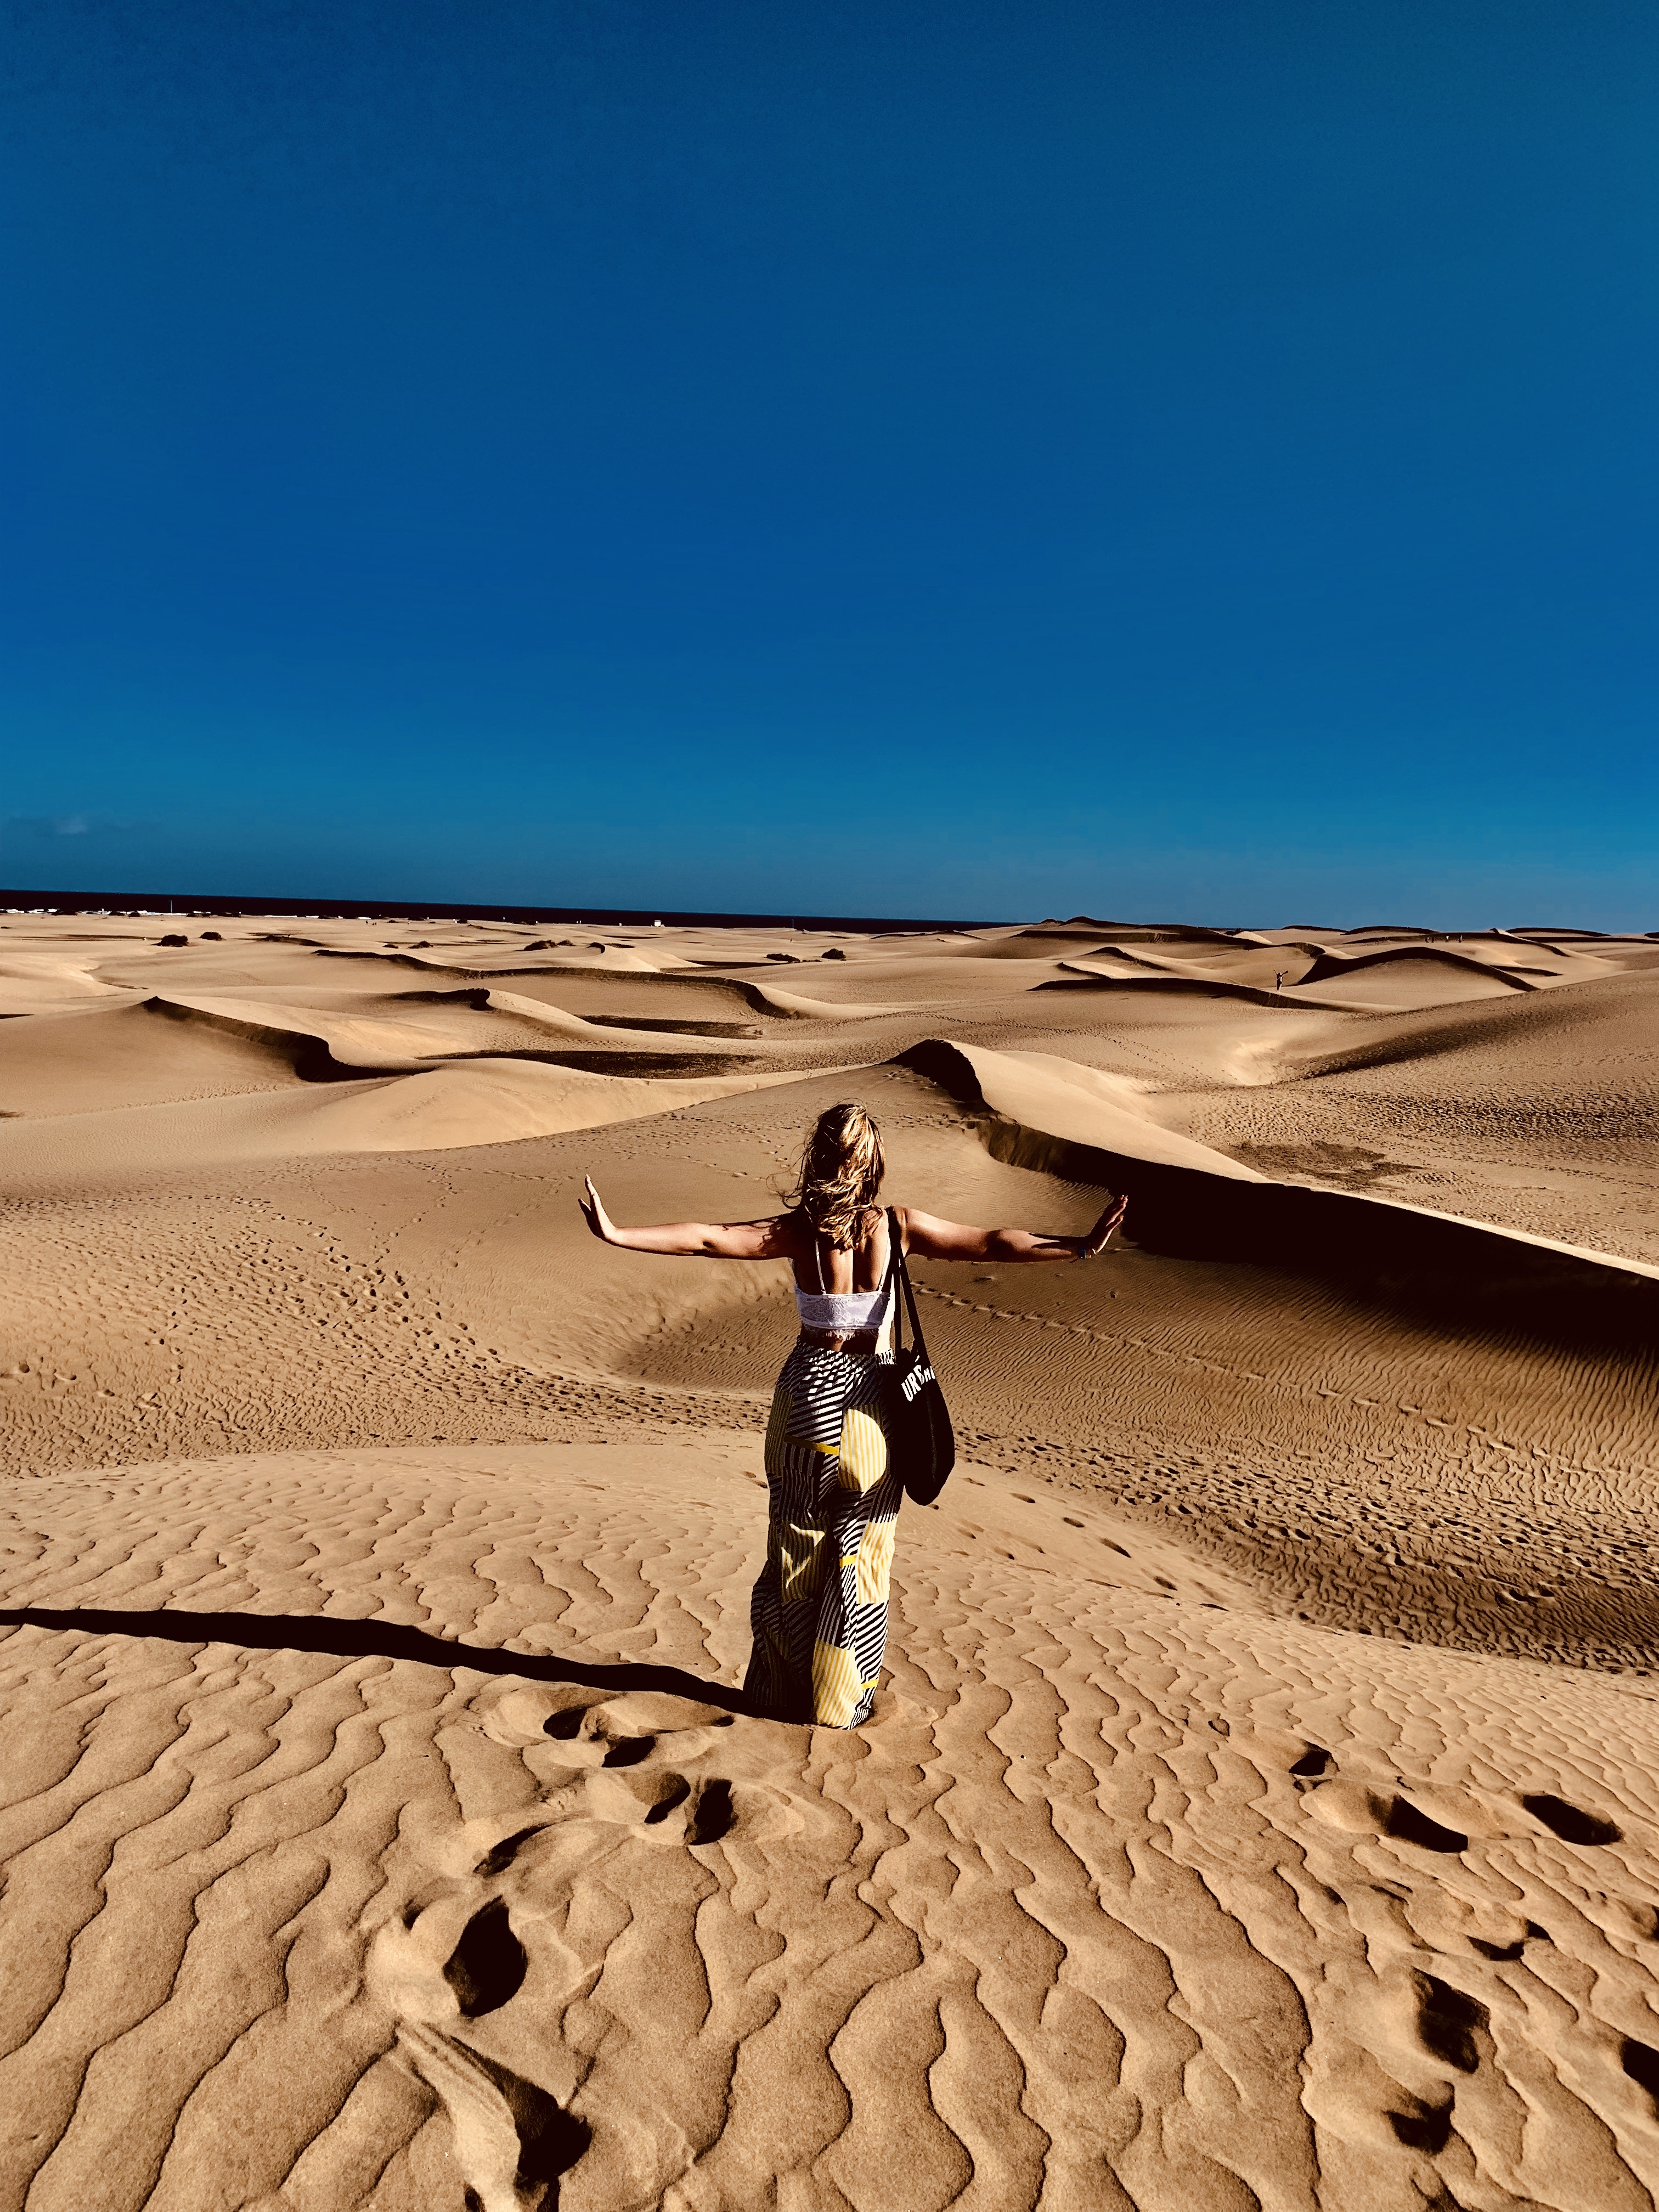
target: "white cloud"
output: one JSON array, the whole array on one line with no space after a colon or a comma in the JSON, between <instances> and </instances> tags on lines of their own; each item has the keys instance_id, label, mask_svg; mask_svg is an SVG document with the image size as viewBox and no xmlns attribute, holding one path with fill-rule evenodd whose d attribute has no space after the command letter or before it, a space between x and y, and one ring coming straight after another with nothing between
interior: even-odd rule
<instances>
[{"instance_id":1,"label":"white cloud","mask_svg":"<svg viewBox=\"0 0 1659 2212\"><path fill-rule=\"evenodd\" d=\"M155 824L134 821L125 821L106 815L75 812L55 816L10 816L0 820L0 836L27 840L90 836L122 836L154 831Z\"/></svg>"}]
</instances>

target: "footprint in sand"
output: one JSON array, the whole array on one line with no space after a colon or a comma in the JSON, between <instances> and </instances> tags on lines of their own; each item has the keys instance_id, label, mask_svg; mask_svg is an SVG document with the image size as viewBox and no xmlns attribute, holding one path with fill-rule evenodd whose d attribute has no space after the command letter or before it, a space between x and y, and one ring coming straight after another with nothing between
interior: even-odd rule
<instances>
[{"instance_id":1,"label":"footprint in sand","mask_svg":"<svg viewBox=\"0 0 1659 2212\"><path fill-rule=\"evenodd\" d=\"M1520 1801L1524 1810L1561 1840L1578 1846L1599 1846L1621 1841L1621 1831L1611 1821L1550 1794L1525 1795Z\"/></svg>"},{"instance_id":2,"label":"footprint in sand","mask_svg":"<svg viewBox=\"0 0 1659 2212\"><path fill-rule=\"evenodd\" d=\"M1318 1745L1310 1745L1289 1769L1297 1787L1310 1797L1310 1814L1328 1826L1355 1833L1373 1832L1437 1852L1459 1855L1468 1849L1470 1835L1523 1834L1542 1829L1559 1840L1578 1848L1599 1848L1622 1841L1622 1832L1613 1821L1549 1793L1528 1794L1506 1802L1485 1803L1435 1787L1413 1787L1412 1796L1338 1775L1334 1755ZM1448 1817L1436 1819L1431 1804Z\"/></svg>"},{"instance_id":3,"label":"footprint in sand","mask_svg":"<svg viewBox=\"0 0 1659 2212\"><path fill-rule=\"evenodd\" d=\"M586 2148L589 2130L537 2086L450 2037L416 2021L404 2021L398 2029L398 2048L412 2069L441 2099L449 2118L457 2166L466 2178L465 2203L471 2212L538 2212L556 2203L557 2179Z\"/></svg>"},{"instance_id":4,"label":"footprint in sand","mask_svg":"<svg viewBox=\"0 0 1659 2212\"><path fill-rule=\"evenodd\" d=\"M1431 2160L1519 2136L1525 2112L1512 2087L1516 2039L1526 2042L1525 2008L1500 1970L1544 1956L1551 1932L1524 1912L1533 1897L1515 1885L1514 1844L1546 1835L1590 1853L1623 1838L1616 1823L1551 1793L1490 1799L1431 1784L1409 1784L1409 1797L1387 1777L1343 1776L1331 1751L1310 1742L1288 1767L1310 1819L1337 1837L1400 1843L1414 1848L1394 1855L1401 1879L1382 1880L1379 1863L1362 1853L1350 1869L1371 1876L1356 1886L1333 1862L1326 1873L1328 1899L1342 1905L1365 1938L1370 1975L1337 1998L1339 2036L1353 2055L1312 2090L1321 2121L1351 2145L1393 2146L1407 2158ZM1575 1892L1575 1911L1589 1911L1626 1949L1659 1939L1659 1912L1652 1905L1589 1887ZM1627 2034L1601 2049L1659 2118L1659 2050ZM1399 2181L1428 2201L1445 2203L1444 2176L1421 2164ZM1505 1871L1492 1884L1483 1873L1486 1844L1503 1844Z\"/></svg>"},{"instance_id":5,"label":"footprint in sand","mask_svg":"<svg viewBox=\"0 0 1659 2212\"><path fill-rule=\"evenodd\" d=\"M1438 1854L1460 1855L1468 1849L1469 1834L1447 1826L1400 1794L1368 1786L1361 1782L1340 1778L1322 1781L1308 1795L1310 1816L1328 1827L1351 1833L1380 1835Z\"/></svg>"},{"instance_id":6,"label":"footprint in sand","mask_svg":"<svg viewBox=\"0 0 1659 2212\"><path fill-rule=\"evenodd\" d=\"M606 2203L654 2202L701 2148L670 2106L696 2022L702 1974L691 1933L700 1905L721 1883L691 1852L733 1835L782 1836L800 1824L775 1789L698 1769L732 1741L732 1715L666 1695L516 1688L474 1709L483 1736L530 1768L543 1791L538 1802L423 1838L401 1901L368 1934L364 1978L369 1995L392 2016L400 2058L441 2100L468 2212L550 2212L562 2173L585 2158L585 2193ZM625 2064L632 2094L622 2098L595 2076ZM665 2086L660 2109L641 2108L641 2081Z\"/></svg>"}]
</instances>

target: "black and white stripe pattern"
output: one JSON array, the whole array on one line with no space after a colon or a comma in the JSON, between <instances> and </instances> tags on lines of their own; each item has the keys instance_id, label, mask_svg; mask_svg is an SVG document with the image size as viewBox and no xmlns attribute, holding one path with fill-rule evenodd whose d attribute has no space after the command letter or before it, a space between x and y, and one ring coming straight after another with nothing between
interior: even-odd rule
<instances>
[{"instance_id":1,"label":"black and white stripe pattern","mask_svg":"<svg viewBox=\"0 0 1659 2212\"><path fill-rule=\"evenodd\" d=\"M767 1560L750 1601L754 1646L745 1686L758 1705L780 1717L849 1728L868 1717L884 1653L890 1563L902 1487L890 1463L882 1401L890 1363L802 1342L791 1353L778 1379L766 1443L769 1514Z\"/></svg>"}]
</instances>

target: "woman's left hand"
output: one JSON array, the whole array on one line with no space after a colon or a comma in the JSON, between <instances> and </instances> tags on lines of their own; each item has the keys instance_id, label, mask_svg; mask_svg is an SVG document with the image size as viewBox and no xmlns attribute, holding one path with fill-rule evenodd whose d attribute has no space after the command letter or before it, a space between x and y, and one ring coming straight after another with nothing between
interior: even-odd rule
<instances>
[{"instance_id":1,"label":"woman's left hand","mask_svg":"<svg viewBox=\"0 0 1659 2212\"><path fill-rule=\"evenodd\" d=\"M1111 1236L1122 1222L1127 1212L1127 1194L1115 1198L1091 1231L1080 1242L1079 1259L1097 1257L1103 1250Z\"/></svg>"},{"instance_id":2,"label":"woman's left hand","mask_svg":"<svg viewBox=\"0 0 1659 2212\"><path fill-rule=\"evenodd\" d=\"M591 1176L584 1176L586 1196L579 1200L579 1205L592 1233L602 1241L608 1243L614 1241L615 1229L605 1211Z\"/></svg>"}]
</instances>

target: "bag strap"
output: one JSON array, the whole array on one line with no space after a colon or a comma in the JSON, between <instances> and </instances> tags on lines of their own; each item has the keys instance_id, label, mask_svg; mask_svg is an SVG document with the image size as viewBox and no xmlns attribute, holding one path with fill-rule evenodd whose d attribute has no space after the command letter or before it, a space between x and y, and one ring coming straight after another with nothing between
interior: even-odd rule
<instances>
[{"instance_id":1,"label":"bag strap","mask_svg":"<svg viewBox=\"0 0 1659 2212\"><path fill-rule=\"evenodd\" d=\"M893 1350L896 1357L902 1349L902 1309L895 1279L902 1261L902 1245L894 1207L885 1209L890 1237L890 1256L885 1284L893 1314Z\"/></svg>"},{"instance_id":2,"label":"bag strap","mask_svg":"<svg viewBox=\"0 0 1659 2212\"><path fill-rule=\"evenodd\" d=\"M896 1276L904 1300L902 1309L896 1297L894 1301L894 1348L896 1355L902 1349L902 1314L908 1309L915 1348L925 1365L930 1364L914 1291L907 1267L895 1209L887 1208L890 1244L890 1278Z\"/></svg>"}]
</instances>

